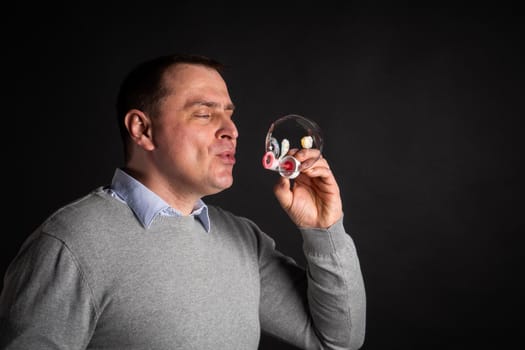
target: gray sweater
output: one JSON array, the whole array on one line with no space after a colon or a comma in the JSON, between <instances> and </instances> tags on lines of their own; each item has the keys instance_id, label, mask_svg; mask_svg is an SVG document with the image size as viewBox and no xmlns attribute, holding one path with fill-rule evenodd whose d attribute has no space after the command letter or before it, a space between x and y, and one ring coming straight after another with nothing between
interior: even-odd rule
<instances>
[{"instance_id":1,"label":"gray sweater","mask_svg":"<svg viewBox=\"0 0 525 350\"><path fill-rule=\"evenodd\" d=\"M308 264L306 270L275 249L275 242L251 221L214 206L209 206L211 232L207 232L193 216L172 217L158 216L147 230L137 220L129 207L98 188L87 196L58 210L28 238L7 271L0 300L0 349L116 349L128 350L139 349L238 349L242 350L257 349L262 330L304 349L358 349L364 341L365 325L365 292L357 254L351 238L344 230L342 220L327 229L300 229L304 241L303 249Z\"/></svg>"}]
</instances>

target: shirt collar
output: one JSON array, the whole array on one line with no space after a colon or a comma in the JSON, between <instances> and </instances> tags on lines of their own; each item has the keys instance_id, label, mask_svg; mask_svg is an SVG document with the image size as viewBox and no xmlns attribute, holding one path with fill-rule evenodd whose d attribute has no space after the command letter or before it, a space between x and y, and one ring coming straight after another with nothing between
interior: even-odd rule
<instances>
[{"instance_id":1,"label":"shirt collar","mask_svg":"<svg viewBox=\"0 0 525 350\"><path fill-rule=\"evenodd\" d=\"M181 212L171 207L160 197L134 178L118 167L115 171L111 184L110 190L128 205L145 228L149 228L154 219L159 215L174 216L182 216ZM208 233L210 230L210 223L207 206L200 198L195 205L190 215L197 217Z\"/></svg>"}]
</instances>

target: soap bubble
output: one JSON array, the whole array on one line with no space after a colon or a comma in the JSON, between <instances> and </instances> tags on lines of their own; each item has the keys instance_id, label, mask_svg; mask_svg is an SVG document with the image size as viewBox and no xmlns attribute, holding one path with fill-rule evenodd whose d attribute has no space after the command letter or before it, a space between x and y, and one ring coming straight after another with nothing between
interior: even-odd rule
<instances>
[{"instance_id":1,"label":"soap bubble","mask_svg":"<svg viewBox=\"0 0 525 350\"><path fill-rule=\"evenodd\" d=\"M263 157L263 167L267 169L279 172L280 175L292 179L298 176L300 172L299 168L301 164L298 160L288 153L291 150L298 150L306 148L319 150L314 158L310 158L303 161L303 170L308 168L314 164L321 156L323 144L322 132L318 125L313 121L300 115L291 114L281 117L272 123L267 133L265 143L265 153Z\"/></svg>"}]
</instances>

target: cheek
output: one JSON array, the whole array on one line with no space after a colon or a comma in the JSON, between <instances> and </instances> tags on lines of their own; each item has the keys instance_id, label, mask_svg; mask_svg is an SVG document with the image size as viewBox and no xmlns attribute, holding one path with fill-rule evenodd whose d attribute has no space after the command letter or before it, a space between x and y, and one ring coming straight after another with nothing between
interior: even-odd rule
<instances>
[{"instance_id":1,"label":"cheek","mask_svg":"<svg viewBox=\"0 0 525 350\"><path fill-rule=\"evenodd\" d=\"M188 161L199 162L203 162L209 154L208 144L206 139L202 137L199 134L190 132L184 135L178 135L180 136L171 140L170 147L170 152L173 158Z\"/></svg>"}]
</instances>

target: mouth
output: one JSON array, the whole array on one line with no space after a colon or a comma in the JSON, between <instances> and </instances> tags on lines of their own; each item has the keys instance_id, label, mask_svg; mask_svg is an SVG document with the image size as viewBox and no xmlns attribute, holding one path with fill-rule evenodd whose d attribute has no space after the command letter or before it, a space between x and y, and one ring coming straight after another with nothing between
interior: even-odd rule
<instances>
[{"instance_id":1,"label":"mouth","mask_svg":"<svg viewBox=\"0 0 525 350\"><path fill-rule=\"evenodd\" d=\"M225 151L220 153L219 152L218 156L223 162L224 163L230 165L234 165L236 161L235 158L235 152L233 151Z\"/></svg>"}]
</instances>

